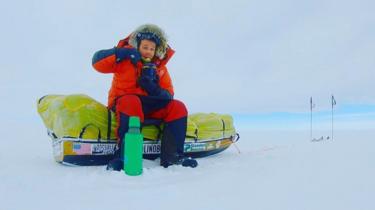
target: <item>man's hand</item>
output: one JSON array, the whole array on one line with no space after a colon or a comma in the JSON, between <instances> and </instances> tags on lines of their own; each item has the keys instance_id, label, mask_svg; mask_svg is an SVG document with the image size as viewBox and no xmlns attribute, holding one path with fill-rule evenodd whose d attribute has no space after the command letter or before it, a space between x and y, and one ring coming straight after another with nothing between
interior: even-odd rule
<instances>
[{"instance_id":1,"label":"man's hand","mask_svg":"<svg viewBox=\"0 0 375 210\"><path fill-rule=\"evenodd\" d=\"M159 95L157 94L161 91L158 89L161 89L158 83L159 79L157 73L156 74L156 69L152 68L143 68L142 71L142 73L140 77L138 82L141 87L150 95Z\"/></svg>"},{"instance_id":2,"label":"man's hand","mask_svg":"<svg viewBox=\"0 0 375 210\"><path fill-rule=\"evenodd\" d=\"M160 99L162 99L171 100L173 97L168 91L160 87L159 82L159 77L158 77L155 64L151 63L147 63L143 66L141 75L138 81L138 84L147 92L149 96L154 96Z\"/></svg>"},{"instance_id":3,"label":"man's hand","mask_svg":"<svg viewBox=\"0 0 375 210\"><path fill-rule=\"evenodd\" d=\"M136 65L139 60L140 62L141 56L137 49L133 48L115 48L116 50L116 61L117 63L120 62L125 59L130 59L133 64Z\"/></svg>"}]
</instances>

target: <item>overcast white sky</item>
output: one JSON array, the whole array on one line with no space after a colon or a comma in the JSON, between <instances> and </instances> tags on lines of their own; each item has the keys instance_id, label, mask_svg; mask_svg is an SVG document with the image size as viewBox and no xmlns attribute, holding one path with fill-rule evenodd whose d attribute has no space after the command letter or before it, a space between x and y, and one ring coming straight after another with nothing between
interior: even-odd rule
<instances>
[{"instance_id":1,"label":"overcast white sky","mask_svg":"<svg viewBox=\"0 0 375 210\"><path fill-rule=\"evenodd\" d=\"M1 32L0 70L2 74L0 81L1 93L0 97L4 100L2 110L18 109L25 114L36 110L35 100L46 94L58 94L85 93L106 104L108 91L111 81L111 76L98 73L91 68L91 57L96 50L113 47L139 25L146 23L154 23L162 27L169 36L171 45L177 52L168 65L174 83L176 96L188 105L190 112L225 112L229 113L294 112L308 111L310 95L314 97L316 104L322 107L329 107L331 93L335 94L336 98L340 104L375 104L375 58L375 2L371 0L326 0L304 1L293 0L243 1L122 1L46 1L10 1L2 2L2 10L0 14Z\"/></svg>"}]
</instances>

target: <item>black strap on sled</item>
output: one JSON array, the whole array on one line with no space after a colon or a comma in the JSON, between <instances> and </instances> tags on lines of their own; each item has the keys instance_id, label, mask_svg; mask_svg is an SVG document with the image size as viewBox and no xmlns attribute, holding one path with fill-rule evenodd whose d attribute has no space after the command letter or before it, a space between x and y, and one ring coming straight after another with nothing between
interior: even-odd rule
<instances>
[{"instance_id":1,"label":"black strap on sled","mask_svg":"<svg viewBox=\"0 0 375 210\"><path fill-rule=\"evenodd\" d=\"M97 138L100 143L101 139L101 132L99 128L93 124L91 123L88 124L82 128L81 133L80 131L79 139L83 139L82 138L87 128L90 126L96 127L98 130L98 138Z\"/></svg>"},{"instance_id":2,"label":"black strap on sled","mask_svg":"<svg viewBox=\"0 0 375 210\"><path fill-rule=\"evenodd\" d=\"M221 119L223 126L223 138L225 135L225 129L226 129L225 125L225 121L222 119Z\"/></svg>"},{"instance_id":3,"label":"black strap on sled","mask_svg":"<svg viewBox=\"0 0 375 210\"><path fill-rule=\"evenodd\" d=\"M107 126L107 139L109 142L111 135L111 129L112 131L111 127L112 121L111 116L112 118L111 111L110 109L107 109L107 121L108 119Z\"/></svg>"},{"instance_id":4,"label":"black strap on sled","mask_svg":"<svg viewBox=\"0 0 375 210\"><path fill-rule=\"evenodd\" d=\"M38 104L40 104L41 101L47 96L49 95L46 95L42 97L38 100Z\"/></svg>"}]
</instances>

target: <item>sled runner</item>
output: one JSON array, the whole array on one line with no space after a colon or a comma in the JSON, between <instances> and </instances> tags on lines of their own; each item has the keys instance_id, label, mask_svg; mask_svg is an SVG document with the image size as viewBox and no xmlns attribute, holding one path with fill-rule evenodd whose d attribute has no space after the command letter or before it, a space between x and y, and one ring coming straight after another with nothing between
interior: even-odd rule
<instances>
[{"instance_id":1,"label":"sled runner","mask_svg":"<svg viewBox=\"0 0 375 210\"><path fill-rule=\"evenodd\" d=\"M73 165L106 165L113 157L116 145L116 141L102 142L96 140L73 138L58 138L51 133L49 133L50 137L52 138L53 154L56 161L64 164ZM203 157L219 153L228 148L231 144L239 139L238 135L227 138L212 140L202 140L198 141L191 139L185 140L184 149L185 155L196 158L199 157ZM159 157L160 153L160 141L144 139L143 154L143 158L152 160Z\"/></svg>"}]
</instances>

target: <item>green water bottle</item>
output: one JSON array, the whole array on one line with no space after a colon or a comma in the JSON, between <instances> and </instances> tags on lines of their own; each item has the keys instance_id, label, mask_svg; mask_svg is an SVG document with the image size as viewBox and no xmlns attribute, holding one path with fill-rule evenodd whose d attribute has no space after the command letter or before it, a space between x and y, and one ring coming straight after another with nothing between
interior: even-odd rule
<instances>
[{"instance_id":1,"label":"green water bottle","mask_svg":"<svg viewBox=\"0 0 375 210\"><path fill-rule=\"evenodd\" d=\"M143 166L143 136L141 133L140 125L140 121L139 117L130 117L129 120L129 128L124 138L124 143L125 147L124 152L124 170L127 175L136 176L142 174Z\"/></svg>"}]
</instances>

